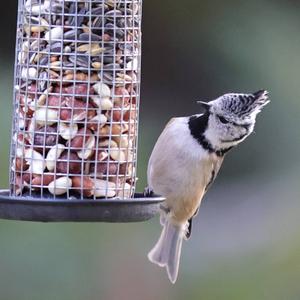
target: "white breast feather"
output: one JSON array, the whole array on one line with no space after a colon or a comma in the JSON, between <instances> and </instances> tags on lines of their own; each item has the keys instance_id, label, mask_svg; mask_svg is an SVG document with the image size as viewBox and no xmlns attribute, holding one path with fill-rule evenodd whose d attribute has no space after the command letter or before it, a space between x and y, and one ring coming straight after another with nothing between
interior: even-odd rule
<instances>
[{"instance_id":1,"label":"white breast feather","mask_svg":"<svg viewBox=\"0 0 300 300\"><path fill-rule=\"evenodd\" d=\"M179 218L188 218L197 208L205 191L206 186L210 180L212 171L214 168L214 162L211 155L208 154L191 135L188 125L188 118L175 118L167 125L157 141L150 158L148 168L148 185L156 193L165 196Z\"/></svg>"}]
</instances>

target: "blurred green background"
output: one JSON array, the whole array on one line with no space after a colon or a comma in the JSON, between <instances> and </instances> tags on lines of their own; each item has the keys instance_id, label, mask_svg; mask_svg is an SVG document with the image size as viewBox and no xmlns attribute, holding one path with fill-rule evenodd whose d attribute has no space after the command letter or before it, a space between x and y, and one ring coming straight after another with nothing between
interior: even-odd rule
<instances>
[{"instance_id":1,"label":"blurred green background","mask_svg":"<svg viewBox=\"0 0 300 300\"><path fill-rule=\"evenodd\" d=\"M217 180L205 198L200 212L195 222L192 239L184 244L179 277L175 287L169 283L165 272L147 261L146 255L156 241L161 230L157 217L149 222L124 225L116 224L47 224L0 221L0 300L30 300L135 299L246 300L279 299L300 300L300 211L299 166L300 141L299 134L300 104L300 34L300 2L295 0L255 0L249 1L185 0L149 0L144 2L143 37L143 68L139 150L139 191L146 185L146 164L152 148L161 130L170 117L198 113L197 100L209 100L227 92L249 92L263 88L269 90L272 101L258 118L256 132L243 144L229 154ZM16 5L16 1L6 1L2 9L1 25L0 80L1 101L0 118L0 187L8 187L8 151L11 117Z\"/></svg>"}]
</instances>

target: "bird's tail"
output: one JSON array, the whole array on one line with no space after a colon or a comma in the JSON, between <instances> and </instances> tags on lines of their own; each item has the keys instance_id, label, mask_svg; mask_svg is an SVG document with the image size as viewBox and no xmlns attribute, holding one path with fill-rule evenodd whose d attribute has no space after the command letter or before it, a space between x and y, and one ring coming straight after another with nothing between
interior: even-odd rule
<instances>
[{"instance_id":1,"label":"bird's tail","mask_svg":"<svg viewBox=\"0 0 300 300\"><path fill-rule=\"evenodd\" d=\"M169 279L174 284L176 281L178 273L182 242L185 235L186 228L186 224L176 225L172 224L169 218L165 218L162 232L160 237L153 249L149 252L148 257L151 262L160 266L161 267L166 267Z\"/></svg>"}]
</instances>

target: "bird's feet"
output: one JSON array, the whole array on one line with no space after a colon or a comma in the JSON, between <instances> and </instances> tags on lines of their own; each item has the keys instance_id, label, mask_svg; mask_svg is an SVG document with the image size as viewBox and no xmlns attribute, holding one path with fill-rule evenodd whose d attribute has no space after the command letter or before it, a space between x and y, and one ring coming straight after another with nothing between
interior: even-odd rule
<instances>
[{"instance_id":1,"label":"bird's feet","mask_svg":"<svg viewBox=\"0 0 300 300\"><path fill-rule=\"evenodd\" d=\"M144 197L153 197L154 195L153 189L152 191L148 186L144 189L144 194L143 192Z\"/></svg>"}]
</instances>

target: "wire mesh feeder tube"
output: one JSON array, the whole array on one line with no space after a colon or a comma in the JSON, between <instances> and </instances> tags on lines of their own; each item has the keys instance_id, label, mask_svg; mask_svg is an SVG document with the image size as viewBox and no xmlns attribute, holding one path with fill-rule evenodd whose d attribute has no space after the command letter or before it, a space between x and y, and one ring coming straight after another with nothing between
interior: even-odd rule
<instances>
[{"instance_id":1,"label":"wire mesh feeder tube","mask_svg":"<svg viewBox=\"0 0 300 300\"><path fill-rule=\"evenodd\" d=\"M19 196L48 198L49 193L55 198L61 197L70 198L130 198L135 192L138 118L140 87L141 21L141 0L19 0L16 51L13 132L11 151L10 196Z\"/></svg>"}]
</instances>

